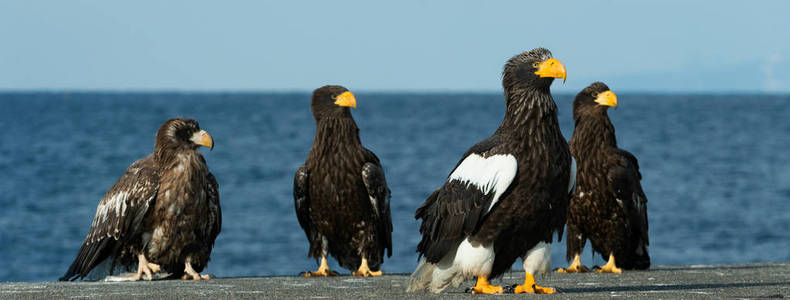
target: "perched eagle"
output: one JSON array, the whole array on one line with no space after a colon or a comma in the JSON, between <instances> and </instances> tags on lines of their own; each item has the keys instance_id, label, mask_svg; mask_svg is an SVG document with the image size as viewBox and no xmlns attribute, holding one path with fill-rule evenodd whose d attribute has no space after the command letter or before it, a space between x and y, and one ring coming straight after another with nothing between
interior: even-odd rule
<instances>
[{"instance_id":1,"label":"perched eagle","mask_svg":"<svg viewBox=\"0 0 790 300\"><path fill-rule=\"evenodd\" d=\"M566 78L565 67L545 48L537 48L512 57L504 66L503 83L506 106L505 118L494 134L470 148L450 174L443 186L434 191L416 211L415 218L422 219L420 230L422 238L416 249L423 258L411 277L409 291L428 290L437 294L450 285L457 286L469 277L477 276L477 283L472 289L474 293L504 293L503 288L488 283L488 279L500 276L509 269L516 259L521 257L526 274L524 284L515 287L515 293L554 293L555 289L537 286L534 279L535 272L545 273L550 267L551 243L555 232L560 238L565 223L566 211L575 176L568 145L560 130L557 118L557 107L550 93L550 86L555 78Z\"/></svg>"},{"instance_id":2,"label":"perched eagle","mask_svg":"<svg viewBox=\"0 0 790 300\"><path fill-rule=\"evenodd\" d=\"M392 252L390 204L390 191L386 183L384 172L377 156L361 144L357 126L351 115L349 107L356 107L356 100L353 94L342 86L328 85L315 90L312 97L311 109L316 122L315 138L305 163L296 172L294 182L294 197L296 214L310 244L308 257L320 258L320 268L315 272L305 272L304 277L337 275L327 266L327 254L334 256L341 266L352 271L354 276L382 276L380 269L386 249L388 258Z\"/></svg>"},{"instance_id":3,"label":"perched eagle","mask_svg":"<svg viewBox=\"0 0 790 300\"><path fill-rule=\"evenodd\" d=\"M573 113L575 128L570 144L571 152L578 163L577 178L577 187L568 209L567 226L567 247L566 258L574 262L567 268L557 270L561 273L588 271L581 263L580 254L584 247L586 239L590 240L594 250L608 260L607 264L601 267L598 272L622 273L620 268L631 269L647 269L650 265L648 250L649 241L648 237L647 200L640 183L641 177L636 157L630 153L617 147L615 130L607 115L608 107L617 107L617 98L604 83L596 82L579 92L574 101Z\"/></svg>"},{"instance_id":4,"label":"perched eagle","mask_svg":"<svg viewBox=\"0 0 790 300\"><path fill-rule=\"evenodd\" d=\"M106 259L111 259L114 267L117 263L129 269L137 262L137 272L135 280L141 279L144 272L148 280L161 269L177 277L183 275L184 279L209 279L208 275L199 275L209 260L212 248L221 226L221 215L217 182L209 171L204 158L198 150L199 145L213 148L213 139L207 132L200 129L197 120L174 118L165 122L157 132L153 153L133 163L126 172L103 197L99 204L89 231L74 261L60 281L84 278L93 268Z\"/></svg>"}]
</instances>

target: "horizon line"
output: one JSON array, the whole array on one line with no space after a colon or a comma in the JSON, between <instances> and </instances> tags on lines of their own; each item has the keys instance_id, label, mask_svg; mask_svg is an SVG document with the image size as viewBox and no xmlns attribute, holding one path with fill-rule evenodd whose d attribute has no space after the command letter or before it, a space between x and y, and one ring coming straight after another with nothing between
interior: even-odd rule
<instances>
[{"instance_id":1,"label":"horizon line","mask_svg":"<svg viewBox=\"0 0 790 300\"><path fill-rule=\"evenodd\" d=\"M125 89L4 89L0 88L0 95L11 94L310 94L314 90L298 89L174 89L149 89L145 88ZM618 90L617 94L668 95L773 95L777 96L790 95L790 91L733 90L706 91L702 90L677 90L671 91L649 90L626 90ZM356 89L354 93L365 94L423 94L427 95L440 94L502 94L502 90L490 90L486 89L476 90L452 89ZM574 95L576 92L554 91L553 94L560 95Z\"/></svg>"}]
</instances>

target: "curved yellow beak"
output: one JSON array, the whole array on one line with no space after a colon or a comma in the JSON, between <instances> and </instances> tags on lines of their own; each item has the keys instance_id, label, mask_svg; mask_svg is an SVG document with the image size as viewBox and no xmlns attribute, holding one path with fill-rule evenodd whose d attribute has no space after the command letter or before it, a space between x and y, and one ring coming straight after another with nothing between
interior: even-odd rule
<instances>
[{"instance_id":1,"label":"curved yellow beak","mask_svg":"<svg viewBox=\"0 0 790 300\"><path fill-rule=\"evenodd\" d=\"M551 58L547 60L539 63L537 70L535 74L541 77L545 77L562 78L564 83L566 79L566 70L564 65L558 60L554 58Z\"/></svg>"},{"instance_id":2,"label":"curved yellow beak","mask_svg":"<svg viewBox=\"0 0 790 300\"><path fill-rule=\"evenodd\" d=\"M354 95L349 91L346 91L336 97L336 101L333 103L339 106L356 108L356 100Z\"/></svg>"},{"instance_id":3,"label":"curved yellow beak","mask_svg":"<svg viewBox=\"0 0 790 300\"><path fill-rule=\"evenodd\" d=\"M595 100L595 102L599 104L604 106L617 107L617 98L615 94L611 91L607 90L598 94Z\"/></svg>"},{"instance_id":4,"label":"curved yellow beak","mask_svg":"<svg viewBox=\"0 0 790 300\"><path fill-rule=\"evenodd\" d=\"M194 133L190 139L192 142L198 145L208 147L212 150L214 145L213 139L206 131L202 130L201 131Z\"/></svg>"}]
</instances>

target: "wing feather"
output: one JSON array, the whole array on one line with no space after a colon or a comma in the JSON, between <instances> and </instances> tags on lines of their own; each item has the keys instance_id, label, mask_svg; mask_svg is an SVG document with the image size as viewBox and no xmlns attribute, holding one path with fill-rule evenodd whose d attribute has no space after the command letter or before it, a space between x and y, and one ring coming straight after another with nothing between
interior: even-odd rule
<instances>
[{"instance_id":1,"label":"wing feather","mask_svg":"<svg viewBox=\"0 0 790 300\"><path fill-rule=\"evenodd\" d=\"M125 243L137 233L148 210L155 200L159 186L159 175L151 154L149 156L135 162L127 169L125 174L117 181L103 197L98 206L89 231L74 261L65 274L60 280L73 280L85 277L91 269L113 254L114 248L123 247Z\"/></svg>"},{"instance_id":2,"label":"wing feather","mask_svg":"<svg viewBox=\"0 0 790 300\"><path fill-rule=\"evenodd\" d=\"M371 201L377 220L378 234L383 237L384 244L383 247L388 250L388 257L391 257L392 251L392 224L390 210L390 204L391 192L387 185L383 169L377 164L369 162L363 165L362 172L362 178L367 190L368 195Z\"/></svg>"},{"instance_id":3,"label":"wing feather","mask_svg":"<svg viewBox=\"0 0 790 300\"><path fill-rule=\"evenodd\" d=\"M294 179L294 187L293 192L295 209L298 221L304 232L310 244L310 248L308 255L312 257L320 257L321 253L321 247L319 239L319 234L312 221L311 212L309 193L309 171L306 165L302 165L296 171Z\"/></svg>"},{"instance_id":4,"label":"wing feather","mask_svg":"<svg viewBox=\"0 0 790 300\"><path fill-rule=\"evenodd\" d=\"M208 173L207 178L208 183L206 188L207 192L207 198L209 205L209 211L208 222L209 228L208 232L210 236L208 237L211 242L210 244L212 247L215 240L221 231L222 223L222 217L219 193L218 190L218 183L212 173Z\"/></svg>"},{"instance_id":5,"label":"wing feather","mask_svg":"<svg viewBox=\"0 0 790 300\"><path fill-rule=\"evenodd\" d=\"M618 156L617 165L611 169L609 175L616 197L621 200L626 211L628 226L640 234L645 244L649 244L647 210L647 199L640 182L641 176L636 158L629 152L622 150L617 151Z\"/></svg>"},{"instance_id":6,"label":"wing feather","mask_svg":"<svg viewBox=\"0 0 790 300\"><path fill-rule=\"evenodd\" d=\"M493 154L493 150L499 143L500 136L496 135L470 148L453 170L444 185L432 193L415 213L415 219L423 219L420 228L422 239L418 246L417 251L431 263L437 263L444 255L450 249L460 242L464 237L473 233L489 211L496 209L496 203L500 196L508 190L517 173L517 160L510 154Z\"/></svg>"}]
</instances>

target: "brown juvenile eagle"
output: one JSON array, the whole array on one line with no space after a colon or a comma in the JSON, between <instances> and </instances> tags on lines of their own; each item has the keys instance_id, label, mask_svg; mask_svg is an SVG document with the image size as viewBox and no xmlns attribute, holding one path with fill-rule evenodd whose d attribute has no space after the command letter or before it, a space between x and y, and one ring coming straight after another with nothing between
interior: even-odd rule
<instances>
[{"instance_id":1,"label":"brown juvenile eagle","mask_svg":"<svg viewBox=\"0 0 790 300\"><path fill-rule=\"evenodd\" d=\"M200 129L197 120L175 118L166 121L157 132L153 153L133 163L122 177L113 185L100 202L89 231L73 263L60 280L65 281L84 278L93 268L106 259L111 259L113 267L118 264L129 269L137 262L136 280L141 279L144 272L148 280L161 269L177 277L183 275L183 279L209 279L208 275L198 274L206 267L215 240L221 229L221 214L217 182L209 171L204 158L196 148L203 146L213 149L213 139L207 132Z\"/></svg>"},{"instance_id":2,"label":"brown juvenile eagle","mask_svg":"<svg viewBox=\"0 0 790 300\"><path fill-rule=\"evenodd\" d=\"M351 115L349 107L356 107L356 100L353 94L342 86L328 85L315 90L312 97L311 109L316 122L315 138L305 163L296 171L293 191L297 218L306 235L310 245L308 256L321 259L318 271L305 273L305 277L337 275L327 266L327 254L334 256L341 266L352 271L354 276L382 276L380 269L386 249L388 258L392 251L390 204L390 193L382 167L376 155L361 145L357 126Z\"/></svg>"},{"instance_id":3,"label":"brown juvenile eagle","mask_svg":"<svg viewBox=\"0 0 790 300\"><path fill-rule=\"evenodd\" d=\"M621 273L622 269L646 269L650 267L647 209L647 199L640 184L641 176L637 159L634 155L617 147L615 130L607 114L608 107L617 107L617 97L604 83L595 82L580 92L575 98L573 114L575 123L574 133L570 142L571 152L578 162L577 181L577 188L568 208L566 260L574 260L568 268L557 270L561 273L582 272L588 271L581 263L580 254L584 247L586 239L590 239L593 249L609 261L597 271L603 273Z\"/></svg>"},{"instance_id":4,"label":"brown juvenile eagle","mask_svg":"<svg viewBox=\"0 0 790 300\"><path fill-rule=\"evenodd\" d=\"M504 120L493 135L471 147L463 156L442 186L432 193L416 211L415 217L423 220L419 230L423 237L416 250L423 258L411 277L409 291L427 290L437 294L450 285L457 286L469 277L477 276L477 283L472 289L474 293L496 294L505 292L502 287L489 284L488 279L503 275L520 256L526 273L524 284L515 287L515 293L554 293L555 289L538 286L534 278L535 272L544 273L550 268L551 246L555 232L560 236L565 223L566 211L575 176L575 170L567 143L559 128L556 105L550 92L550 86L554 79L566 77L565 67L547 49L537 48L512 57L504 66L503 81L506 109Z\"/></svg>"}]
</instances>

